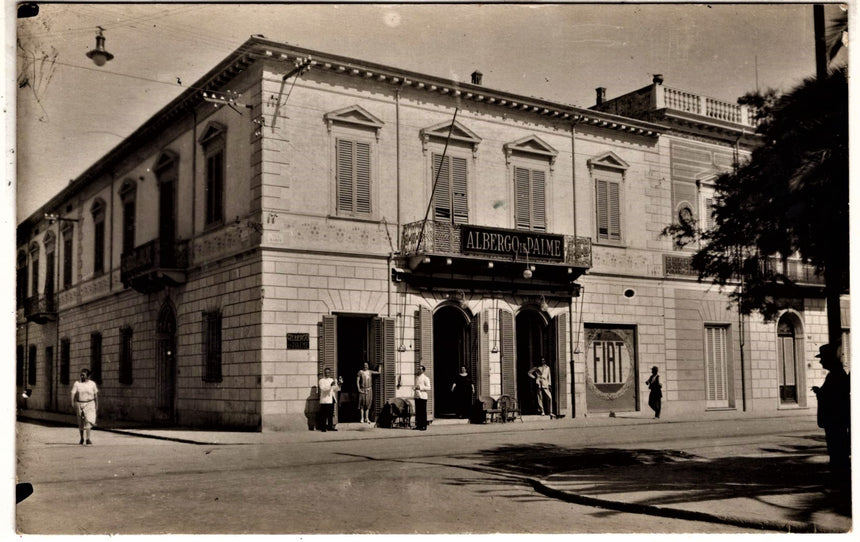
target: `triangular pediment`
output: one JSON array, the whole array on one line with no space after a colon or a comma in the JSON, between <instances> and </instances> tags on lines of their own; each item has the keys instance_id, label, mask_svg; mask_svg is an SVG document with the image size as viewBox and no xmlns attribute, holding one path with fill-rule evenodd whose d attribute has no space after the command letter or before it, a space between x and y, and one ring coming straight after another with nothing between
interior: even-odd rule
<instances>
[{"instance_id":1,"label":"triangular pediment","mask_svg":"<svg viewBox=\"0 0 860 542\"><path fill-rule=\"evenodd\" d=\"M542 156L548 158L553 164L559 152L537 136L532 135L504 145L504 149L506 156L510 157L513 152L523 153Z\"/></svg>"},{"instance_id":2,"label":"triangular pediment","mask_svg":"<svg viewBox=\"0 0 860 542\"><path fill-rule=\"evenodd\" d=\"M219 122L211 121L206 126L198 139L199 143L204 146L209 142L220 136L226 132L226 127Z\"/></svg>"},{"instance_id":3,"label":"triangular pediment","mask_svg":"<svg viewBox=\"0 0 860 542\"><path fill-rule=\"evenodd\" d=\"M451 140L459 141L475 145L479 144L482 140L479 136L459 122L455 121L452 123L447 121L421 130L421 136L424 138L431 137L444 139L448 139L450 133Z\"/></svg>"},{"instance_id":4,"label":"triangular pediment","mask_svg":"<svg viewBox=\"0 0 860 542\"><path fill-rule=\"evenodd\" d=\"M359 105L355 105L327 113L323 116L330 130L333 123L340 123L371 128L377 130L382 127L384 123L378 118L370 113Z\"/></svg>"},{"instance_id":5,"label":"triangular pediment","mask_svg":"<svg viewBox=\"0 0 860 542\"><path fill-rule=\"evenodd\" d=\"M595 157L588 160L589 167L600 167L618 170L626 170L630 167L629 164L622 159L613 152L610 151Z\"/></svg>"}]
</instances>

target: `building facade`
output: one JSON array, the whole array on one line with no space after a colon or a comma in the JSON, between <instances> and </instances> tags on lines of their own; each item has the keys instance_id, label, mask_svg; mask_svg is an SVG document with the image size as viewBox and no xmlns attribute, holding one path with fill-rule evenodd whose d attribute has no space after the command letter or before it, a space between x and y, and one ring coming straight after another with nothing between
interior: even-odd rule
<instances>
[{"instance_id":1,"label":"building facade","mask_svg":"<svg viewBox=\"0 0 860 542\"><path fill-rule=\"evenodd\" d=\"M688 250L678 250L660 231L675 220L708 220L714 178L758 144L745 108L669 89L660 82L610 101L599 88L597 104L589 110L483 87L478 72L469 84L253 38L167 106L18 227L17 384L27 408L70 411L68 389L80 367L90 367L99 386L103 417L172 424L267 430L306 429L315 422L317 380L326 366L345 381L337 413L341 422L359 420L355 376L365 361L374 369L375 407L390 397L411 397L417 365L425 366L433 387L429 407L431 418L453 417L457 407L450 387L461 366L474 378L477 396L514 397L525 414L537 414L536 395L527 370L544 359L552 369L554 412L576 417L648 409L644 381L654 365L663 374L666 408L706 414L712 410L765 411L809 407L809 385L824 376L811 357L828 335L820 280L799 262L787 261L804 286L792 294L792 308L773 322L739 317L723 294L691 275Z\"/></svg>"}]
</instances>

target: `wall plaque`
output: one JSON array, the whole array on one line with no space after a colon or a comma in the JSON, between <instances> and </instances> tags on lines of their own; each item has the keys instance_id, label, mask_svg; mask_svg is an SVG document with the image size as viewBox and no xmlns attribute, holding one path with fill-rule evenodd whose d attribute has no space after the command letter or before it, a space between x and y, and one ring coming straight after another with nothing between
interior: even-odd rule
<instances>
[{"instance_id":1,"label":"wall plaque","mask_svg":"<svg viewBox=\"0 0 860 542\"><path fill-rule=\"evenodd\" d=\"M309 333L287 333L287 350L309 350Z\"/></svg>"}]
</instances>

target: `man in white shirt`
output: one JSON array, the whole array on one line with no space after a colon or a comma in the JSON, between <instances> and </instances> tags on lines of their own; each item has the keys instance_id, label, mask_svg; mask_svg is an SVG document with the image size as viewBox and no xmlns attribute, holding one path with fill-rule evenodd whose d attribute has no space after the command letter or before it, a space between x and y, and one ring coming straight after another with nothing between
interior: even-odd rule
<instances>
[{"instance_id":1,"label":"man in white shirt","mask_svg":"<svg viewBox=\"0 0 860 542\"><path fill-rule=\"evenodd\" d=\"M428 425L427 416L427 411L428 393L431 389L431 384L429 379L425 374L425 366L419 366L414 385L413 385L416 414L416 430L426 430Z\"/></svg>"},{"instance_id":2,"label":"man in white shirt","mask_svg":"<svg viewBox=\"0 0 860 542\"><path fill-rule=\"evenodd\" d=\"M334 407L336 403L336 395L339 391L342 380L339 376L337 383L330 375L332 370L325 368L323 377L319 379L318 385L319 393L320 422L319 427L322 432L326 432L328 430L337 431L334 425Z\"/></svg>"}]
</instances>

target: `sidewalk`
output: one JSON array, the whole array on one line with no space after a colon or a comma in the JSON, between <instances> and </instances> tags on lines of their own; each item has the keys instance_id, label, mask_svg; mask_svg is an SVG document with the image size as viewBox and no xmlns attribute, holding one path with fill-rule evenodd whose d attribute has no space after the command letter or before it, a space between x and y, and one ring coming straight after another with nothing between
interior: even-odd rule
<instances>
[{"instance_id":1,"label":"sidewalk","mask_svg":"<svg viewBox=\"0 0 860 542\"><path fill-rule=\"evenodd\" d=\"M735 525L753 530L792 532L848 532L851 528L851 503L841 494L823 492L822 480L826 479L827 458L822 436L806 445L766 450L751 456L729 456L701 457L674 450L639 450L608 448L589 448L561 457L499 457L497 464L529 481L536 491L559 500L618 511ZM192 444L223 445L272 444L390 438L431 438L435 435L448 435L591 427L613 428L649 424L703 423L701 418L680 415L656 421L639 412L617 417L566 418L553 420L537 416L527 417L524 422L472 425L463 420L436 420L427 432L416 432L405 429L379 429L366 424L339 424L336 434L313 431L271 432L205 431L186 428L159 428L131 423L107 422L96 430ZM24 410L18 412L18 420L74 426L76 421L73 415ZM788 417L786 412L754 417L729 412L715 415L712 420L739 420Z\"/></svg>"}]
</instances>

